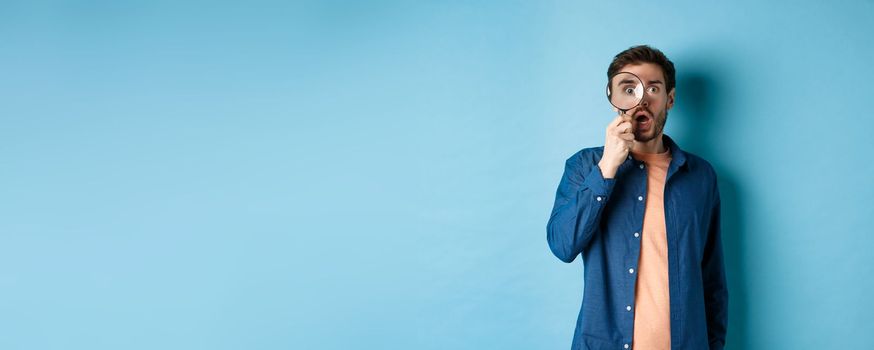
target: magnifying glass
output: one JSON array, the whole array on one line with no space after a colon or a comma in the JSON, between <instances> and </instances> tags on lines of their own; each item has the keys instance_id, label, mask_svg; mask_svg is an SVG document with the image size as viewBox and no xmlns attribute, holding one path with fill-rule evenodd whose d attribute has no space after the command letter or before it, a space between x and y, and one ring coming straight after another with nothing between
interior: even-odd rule
<instances>
[{"instance_id":1,"label":"magnifying glass","mask_svg":"<svg viewBox=\"0 0 874 350\"><path fill-rule=\"evenodd\" d=\"M608 81L606 92L609 102L623 114L627 111L639 105L643 98L644 94L644 87L643 83L639 77L632 73L626 72L620 72L613 75Z\"/></svg>"}]
</instances>

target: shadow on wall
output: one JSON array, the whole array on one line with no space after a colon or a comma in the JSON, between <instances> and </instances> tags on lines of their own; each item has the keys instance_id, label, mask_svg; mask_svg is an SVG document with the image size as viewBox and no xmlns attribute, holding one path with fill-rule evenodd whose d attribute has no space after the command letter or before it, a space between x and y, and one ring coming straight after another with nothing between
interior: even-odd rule
<instances>
[{"instance_id":1,"label":"shadow on wall","mask_svg":"<svg viewBox=\"0 0 874 350\"><path fill-rule=\"evenodd\" d=\"M713 165L717 173L722 204L722 236L726 270L729 287L729 323L726 350L749 349L752 344L748 337L749 314L747 294L748 286L743 251L747 234L742 208L744 199L742 190L732 171L722 160L732 157L729 150L717 149L715 140L732 137L719 130L717 121L724 125L732 120L731 101L725 100L733 94L725 90L732 75L719 70L714 64L717 60L701 60L697 66L696 61L684 62L682 66L678 66L676 107L683 112L671 117L680 119L672 121L682 127L677 139L682 140L681 147L701 156Z\"/></svg>"}]
</instances>

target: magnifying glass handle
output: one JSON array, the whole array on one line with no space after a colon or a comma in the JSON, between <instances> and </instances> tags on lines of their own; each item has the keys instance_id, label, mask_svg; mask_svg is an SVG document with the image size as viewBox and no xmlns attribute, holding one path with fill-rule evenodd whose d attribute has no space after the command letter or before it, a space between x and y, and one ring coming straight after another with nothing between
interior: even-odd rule
<instances>
[{"instance_id":1,"label":"magnifying glass handle","mask_svg":"<svg viewBox=\"0 0 874 350\"><path fill-rule=\"evenodd\" d=\"M619 115L622 116L627 115L626 113L631 109L624 109L626 110L619 109ZM634 132L634 124L632 121L631 126L631 131Z\"/></svg>"}]
</instances>

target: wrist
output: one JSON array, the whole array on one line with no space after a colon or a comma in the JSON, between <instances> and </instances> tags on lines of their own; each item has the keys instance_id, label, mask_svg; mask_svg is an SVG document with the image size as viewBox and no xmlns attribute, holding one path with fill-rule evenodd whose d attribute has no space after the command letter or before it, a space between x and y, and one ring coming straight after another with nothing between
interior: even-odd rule
<instances>
[{"instance_id":1,"label":"wrist","mask_svg":"<svg viewBox=\"0 0 874 350\"><path fill-rule=\"evenodd\" d=\"M602 175L603 178L607 179L611 179L615 177L616 169L617 171L618 166L615 166L608 162L603 159L598 163L598 167L600 168Z\"/></svg>"}]
</instances>

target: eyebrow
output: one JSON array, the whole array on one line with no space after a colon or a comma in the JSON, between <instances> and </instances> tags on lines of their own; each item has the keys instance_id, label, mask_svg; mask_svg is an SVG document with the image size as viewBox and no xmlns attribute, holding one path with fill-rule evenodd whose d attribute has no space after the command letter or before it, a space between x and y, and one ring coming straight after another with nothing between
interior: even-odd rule
<instances>
[{"instance_id":1,"label":"eyebrow","mask_svg":"<svg viewBox=\"0 0 874 350\"><path fill-rule=\"evenodd\" d=\"M659 80L652 80L648 83L649 85L656 84L663 84L663 82Z\"/></svg>"}]
</instances>

